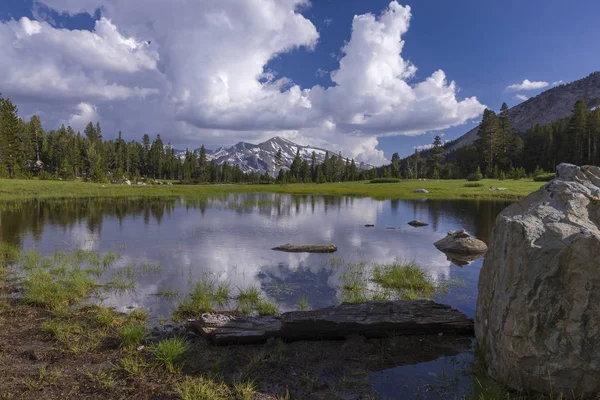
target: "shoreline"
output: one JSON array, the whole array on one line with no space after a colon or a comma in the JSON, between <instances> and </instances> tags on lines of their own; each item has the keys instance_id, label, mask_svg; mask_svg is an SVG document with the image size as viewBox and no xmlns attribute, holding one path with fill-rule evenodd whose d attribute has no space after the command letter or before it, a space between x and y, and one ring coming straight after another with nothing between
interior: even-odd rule
<instances>
[{"instance_id":1,"label":"shoreline","mask_svg":"<svg viewBox=\"0 0 600 400\"><path fill-rule=\"evenodd\" d=\"M78 181L52 181L0 179L0 203L4 202L33 199L100 198L127 198L170 197L197 198L220 195L245 193L250 194L269 193L295 195L369 197L378 200L420 199L424 198L439 200L517 200L539 189L546 182L535 182L531 180L502 180L488 179L480 181L481 187L465 187L466 180L429 180L425 181L407 180L396 183L372 184L367 181L315 184L283 184L260 185L242 184L220 185L137 185L101 184ZM412 193L417 189L426 189L429 193ZM488 190L501 187L507 190Z\"/></svg>"}]
</instances>

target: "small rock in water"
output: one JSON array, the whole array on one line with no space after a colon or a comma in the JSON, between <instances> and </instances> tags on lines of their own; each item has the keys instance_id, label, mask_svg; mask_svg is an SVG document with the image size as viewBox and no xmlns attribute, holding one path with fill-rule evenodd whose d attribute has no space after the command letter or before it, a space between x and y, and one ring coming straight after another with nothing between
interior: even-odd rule
<instances>
[{"instance_id":1,"label":"small rock in water","mask_svg":"<svg viewBox=\"0 0 600 400\"><path fill-rule=\"evenodd\" d=\"M397 228L393 227L386 227L386 229L390 230L394 230Z\"/></svg>"},{"instance_id":2,"label":"small rock in water","mask_svg":"<svg viewBox=\"0 0 600 400\"><path fill-rule=\"evenodd\" d=\"M479 255L483 256L487 250L487 245L482 241L472 237L463 229L456 231L449 231L446 237L434 243L435 246L441 251L447 254L464 255Z\"/></svg>"},{"instance_id":3,"label":"small rock in water","mask_svg":"<svg viewBox=\"0 0 600 400\"><path fill-rule=\"evenodd\" d=\"M376 225L372 224L365 224L365 227L373 227Z\"/></svg>"},{"instance_id":4,"label":"small rock in water","mask_svg":"<svg viewBox=\"0 0 600 400\"><path fill-rule=\"evenodd\" d=\"M414 220L409 222L408 223L408 224L414 227L419 227L428 226L429 224L425 222L418 220Z\"/></svg>"}]
</instances>

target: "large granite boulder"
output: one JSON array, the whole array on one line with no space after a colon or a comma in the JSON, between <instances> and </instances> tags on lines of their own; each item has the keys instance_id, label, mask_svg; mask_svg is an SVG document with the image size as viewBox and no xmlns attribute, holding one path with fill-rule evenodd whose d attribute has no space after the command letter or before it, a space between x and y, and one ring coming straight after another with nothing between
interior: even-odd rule
<instances>
[{"instance_id":1,"label":"large granite boulder","mask_svg":"<svg viewBox=\"0 0 600 400\"><path fill-rule=\"evenodd\" d=\"M557 178L517 203L506 208L497 218L490 241L489 249L480 274L476 315L476 336L491 375L512 388L557 394L562 391L569 398L590 397L600 392L600 168L560 164L557 169Z\"/></svg>"}]
</instances>

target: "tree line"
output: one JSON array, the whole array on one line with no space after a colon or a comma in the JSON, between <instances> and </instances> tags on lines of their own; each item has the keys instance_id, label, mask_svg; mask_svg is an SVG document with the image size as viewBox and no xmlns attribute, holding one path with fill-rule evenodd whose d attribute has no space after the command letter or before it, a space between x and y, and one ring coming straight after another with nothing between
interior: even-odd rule
<instances>
[{"instance_id":1,"label":"tree line","mask_svg":"<svg viewBox=\"0 0 600 400\"><path fill-rule=\"evenodd\" d=\"M477 134L478 138L473 145L461 147L453 151L449 150L455 142L443 144L437 135L431 148L414 154L402 160L395 154L390 165L383 168L385 173L393 177L443 179L463 179L475 175L491 178L522 178L528 175L540 174L544 171L554 171L558 164L565 163L597 165L600 161L600 106L589 109L583 97L576 102L570 116L545 125L538 124L532 127L522 137L513 129L508 116L508 106L504 102L498 114L486 108Z\"/></svg>"},{"instance_id":2,"label":"tree line","mask_svg":"<svg viewBox=\"0 0 600 400\"><path fill-rule=\"evenodd\" d=\"M143 179L179 180L185 183L269 183L277 181L282 183L327 182L367 179L376 171L358 171L354 160L345 159L340 154L331 156L327 153L323 162L318 164L314 151L310 164L297 153L289 169L283 167L281 149L276 156L275 165L279 173L276 179L267 173L244 172L239 166L225 162L219 165L214 159L210 159L204 146L198 151L187 150L183 156L179 157L170 143L165 144L159 134L152 142L147 134L143 135L141 143L134 140L125 142L120 131L115 140L104 140L100 123L89 123L82 133L64 125L57 129L46 132L43 128L39 117L34 115L27 121L19 117L16 105L0 94L0 178L76 179L80 178L97 182L122 182L126 180L137 182Z\"/></svg>"}]
</instances>

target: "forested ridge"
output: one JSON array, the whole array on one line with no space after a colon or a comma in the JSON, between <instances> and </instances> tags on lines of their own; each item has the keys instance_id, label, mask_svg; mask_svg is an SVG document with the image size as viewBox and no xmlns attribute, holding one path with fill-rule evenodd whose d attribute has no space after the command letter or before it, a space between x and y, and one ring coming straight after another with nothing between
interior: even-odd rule
<instances>
[{"instance_id":1,"label":"forested ridge","mask_svg":"<svg viewBox=\"0 0 600 400\"><path fill-rule=\"evenodd\" d=\"M453 151L447 151L453 143L443 144L439 135L435 138L432 148L421 152L417 151L412 155L402 160L395 154L391 164L383 168L383 173L393 177L459 179L481 174L481 177L496 178L522 178L528 175L539 175L546 171L554 171L557 164L564 163L599 165L600 161L600 107L595 106L590 109L583 98L575 103L571 116L545 125L535 125L522 137L512 128L508 115L508 106L504 102L499 113L486 109L478 130L478 138L473 145L461 147Z\"/></svg>"}]
</instances>

